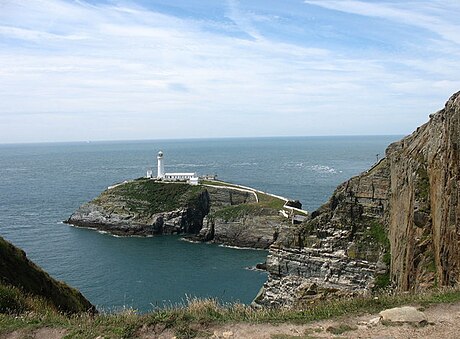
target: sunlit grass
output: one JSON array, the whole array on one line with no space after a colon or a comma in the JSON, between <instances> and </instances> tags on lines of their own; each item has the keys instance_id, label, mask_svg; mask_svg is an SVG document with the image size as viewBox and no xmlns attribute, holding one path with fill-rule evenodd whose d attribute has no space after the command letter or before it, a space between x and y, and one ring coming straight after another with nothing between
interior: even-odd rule
<instances>
[{"instance_id":1,"label":"sunlit grass","mask_svg":"<svg viewBox=\"0 0 460 339\"><path fill-rule=\"evenodd\" d=\"M25 307L15 312L0 314L0 335L20 329L26 333L38 328L45 327L64 329L68 337L75 338L84 338L102 336L109 338L124 338L135 337L141 331L148 331L152 329L158 329L171 331L179 338L189 338L199 335L206 335L211 325L230 323L287 323L305 324L309 322L346 315L354 315L366 313L375 313L384 309L408 304L426 306L432 304L456 302L460 301L460 289L446 289L445 290L429 291L423 293L381 294L377 296L351 298L326 301L320 304L294 309L274 308L257 308L240 304L222 304L214 299L205 299L187 298L183 305L177 305L143 314L139 314L134 310L129 309L119 313L94 315L84 314L69 316L63 315L42 301L33 301L33 297L25 296L30 299ZM17 299L25 297L17 295Z\"/></svg>"}]
</instances>

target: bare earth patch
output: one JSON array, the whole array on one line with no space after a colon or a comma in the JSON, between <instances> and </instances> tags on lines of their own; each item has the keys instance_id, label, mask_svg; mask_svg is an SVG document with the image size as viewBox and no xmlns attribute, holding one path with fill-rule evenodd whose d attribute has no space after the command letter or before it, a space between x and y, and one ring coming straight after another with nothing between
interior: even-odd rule
<instances>
[{"instance_id":1,"label":"bare earth patch","mask_svg":"<svg viewBox=\"0 0 460 339\"><path fill-rule=\"evenodd\" d=\"M342 317L300 325L286 323L278 324L258 324L238 323L196 328L203 335L198 335L197 338L227 339L241 338L246 339L284 339L301 338L305 339L336 338L406 339L430 338L455 339L460 338L460 302L450 304L446 303L431 306L423 311L429 323L418 324L390 324L382 323L378 314L369 314L358 316ZM2 339L34 338L39 339L62 339L66 334L65 329L45 328L31 331L19 330L0 337ZM137 337L147 339L168 339L177 338L172 330L161 327L144 327L139 330ZM105 338L102 335L99 339Z\"/></svg>"},{"instance_id":2,"label":"bare earth patch","mask_svg":"<svg viewBox=\"0 0 460 339\"><path fill-rule=\"evenodd\" d=\"M22 330L15 331L4 337L0 336L0 338L11 339L22 339L27 338L27 339L31 338L38 339L60 339L64 337L66 333L66 331L62 329L49 328L45 327L37 330L32 331L28 331Z\"/></svg>"},{"instance_id":3,"label":"bare earth patch","mask_svg":"<svg viewBox=\"0 0 460 339\"><path fill-rule=\"evenodd\" d=\"M451 339L456 339L460 338L460 303L453 304L440 304L429 308L423 311L428 319L428 324L424 326L417 326L408 324L396 325L386 325L379 322L376 324L372 324L372 320L379 318L378 314L370 314L357 317L344 317L311 323L307 325L293 325L284 323L279 325L261 324L246 324L242 323L225 325L209 329L213 334L210 338L240 338L263 339L281 339L302 338L306 339L323 338L362 338L385 339L414 339L423 338L430 339L434 338Z\"/></svg>"}]
</instances>

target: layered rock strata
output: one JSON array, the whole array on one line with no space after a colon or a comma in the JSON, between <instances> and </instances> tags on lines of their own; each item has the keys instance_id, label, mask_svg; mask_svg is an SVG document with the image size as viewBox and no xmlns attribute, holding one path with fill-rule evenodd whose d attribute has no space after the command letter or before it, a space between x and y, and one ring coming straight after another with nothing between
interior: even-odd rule
<instances>
[{"instance_id":1,"label":"layered rock strata","mask_svg":"<svg viewBox=\"0 0 460 339\"><path fill-rule=\"evenodd\" d=\"M329 294L347 294L366 293L376 288L390 285L401 290L405 290L457 284L460 278L460 196L459 192L460 120L460 92L453 95L442 110L430 116L430 121L417 129L413 134L389 146L386 151L386 157L366 172L349 180L338 187L326 204L311 214L310 220L294 230L280 237L271 248L267 261L269 277L256 301L258 305L287 306L323 297Z\"/></svg>"},{"instance_id":2,"label":"layered rock strata","mask_svg":"<svg viewBox=\"0 0 460 339\"><path fill-rule=\"evenodd\" d=\"M118 235L139 235L144 236L156 234L167 234L196 233L201 229L204 216L209 212L209 196L206 190L202 188L179 183L163 184L148 180L138 180L120 185L105 191L95 199L83 205L67 219L66 223L78 226L94 228Z\"/></svg>"},{"instance_id":3,"label":"layered rock strata","mask_svg":"<svg viewBox=\"0 0 460 339\"><path fill-rule=\"evenodd\" d=\"M279 215L279 210L263 206L258 204L255 193L247 191L241 191L229 188L217 187L206 187L210 197L210 213L203 219L203 226L196 239L203 241L210 241L231 246L254 248L267 249L277 238L279 233L285 222L285 219Z\"/></svg>"}]
</instances>

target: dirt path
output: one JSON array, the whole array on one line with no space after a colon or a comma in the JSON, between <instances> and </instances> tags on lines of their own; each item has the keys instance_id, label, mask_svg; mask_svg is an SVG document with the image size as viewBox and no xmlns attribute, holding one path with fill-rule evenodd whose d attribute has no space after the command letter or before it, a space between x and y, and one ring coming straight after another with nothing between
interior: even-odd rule
<instances>
[{"instance_id":1,"label":"dirt path","mask_svg":"<svg viewBox=\"0 0 460 339\"><path fill-rule=\"evenodd\" d=\"M344 317L310 323L305 325L294 325L286 323L277 325L265 324L250 324L242 323L230 324L199 329L207 334L198 338L227 339L286 339L301 338L305 339L338 338L406 339L417 339L421 338L432 339L460 339L460 302L451 304L441 304L422 310L429 322L424 326L416 326L407 324L399 325L385 325L375 320L379 319L379 314L371 314L360 316ZM17 339L21 338L50 339L59 339L65 336L65 330L43 328L33 332L16 331L6 336L0 336L0 339ZM148 339L170 339L175 338L174 334L170 331L157 330L145 328L139 332L139 338ZM98 339L105 338L99 335Z\"/></svg>"},{"instance_id":2,"label":"dirt path","mask_svg":"<svg viewBox=\"0 0 460 339\"><path fill-rule=\"evenodd\" d=\"M315 322L307 325L298 325L282 324L278 325L260 324L255 325L241 324L227 325L210 329L213 334L210 338L233 338L270 339L274 338L279 339L288 339L298 337L306 339L323 338L362 338L385 339L417 339L421 338L434 339L460 339L460 303L453 304L440 304L429 308L423 311L427 318L429 324L422 327L418 327L407 324L395 326L396 325L384 325L380 322L373 325L368 323L372 320L378 318L378 314L368 315L357 317L344 317L331 320ZM342 330L346 330L340 334L334 334L330 331L337 333Z\"/></svg>"}]
</instances>

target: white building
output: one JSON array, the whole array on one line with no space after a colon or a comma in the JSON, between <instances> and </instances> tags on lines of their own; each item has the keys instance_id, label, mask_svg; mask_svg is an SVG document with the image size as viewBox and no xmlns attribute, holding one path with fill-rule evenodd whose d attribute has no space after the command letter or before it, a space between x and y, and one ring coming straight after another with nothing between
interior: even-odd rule
<instances>
[{"instance_id":1,"label":"white building","mask_svg":"<svg viewBox=\"0 0 460 339\"><path fill-rule=\"evenodd\" d=\"M161 151L159 151L157 158L157 179L162 179L165 177L164 166L163 152Z\"/></svg>"},{"instance_id":2,"label":"white building","mask_svg":"<svg viewBox=\"0 0 460 339\"><path fill-rule=\"evenodd\" d=\"M166 181L186 181L192 185L199 185L199 179L195 173L165 173L164 168L164 155L162 151L159 151L157 158L157 175L156 179ZM146 173L148 177L153 178L153 175L151 171Z\"/></svg>"}]
</instances>

